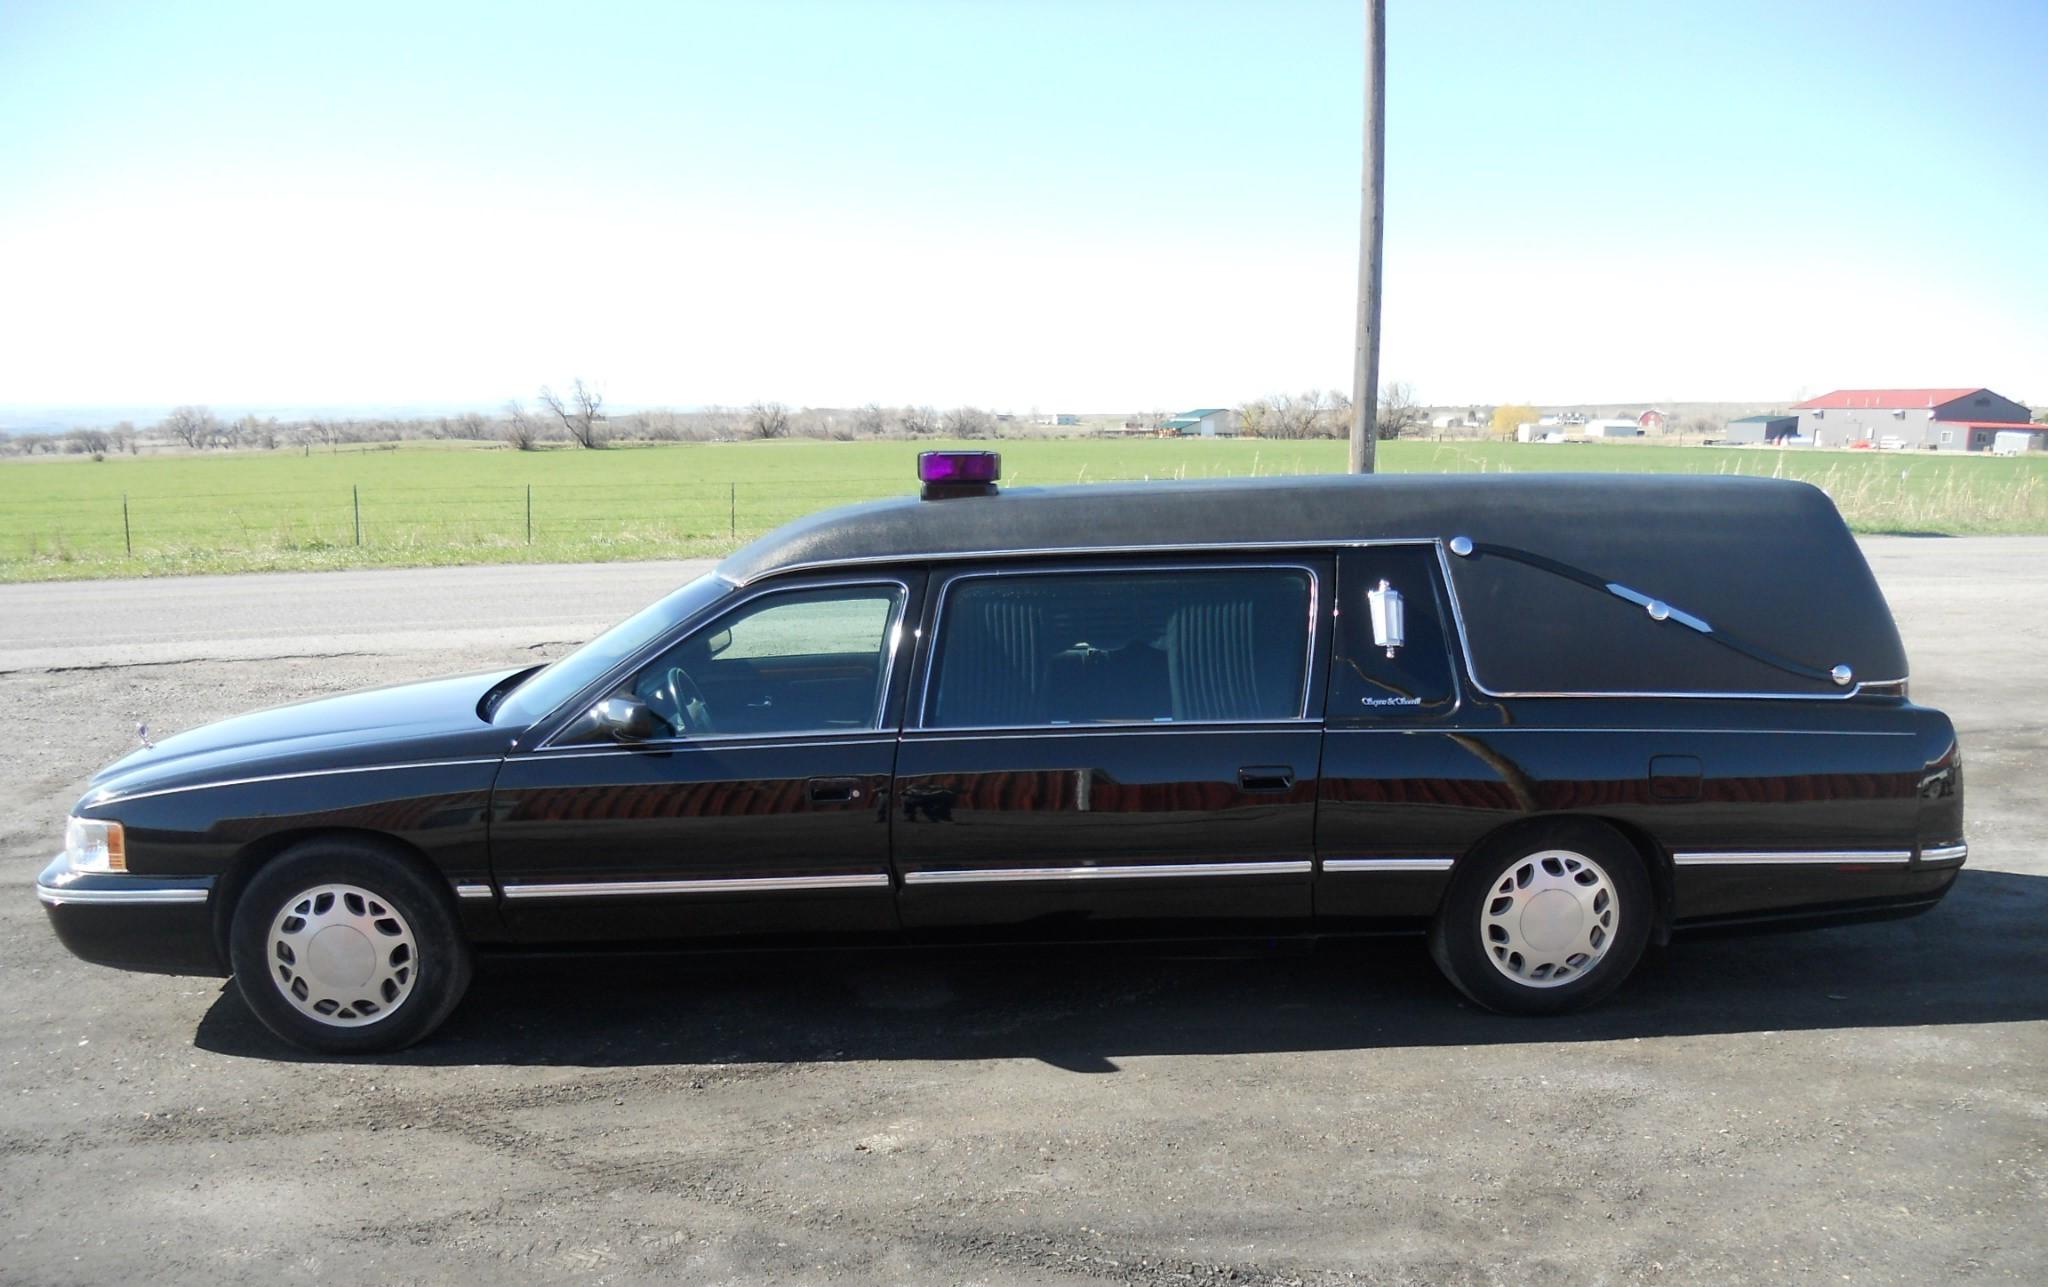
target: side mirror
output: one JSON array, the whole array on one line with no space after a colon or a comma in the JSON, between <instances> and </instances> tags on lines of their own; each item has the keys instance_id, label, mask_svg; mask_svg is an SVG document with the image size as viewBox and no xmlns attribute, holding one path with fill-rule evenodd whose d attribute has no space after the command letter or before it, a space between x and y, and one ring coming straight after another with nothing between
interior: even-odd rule
<instances>
[{"instance_id":1,"label":"side mirror","mask_svg":"<svg viewBox=\"0 0 2048 1287\"><path fill-rule=\"evenodd\" d=\"M629 697L612 697L597 703L591 710L590 715L596 726L622 741L647 741L659 736L663 726L653 712L645 703Z\"/></svg>"}]
</instances>

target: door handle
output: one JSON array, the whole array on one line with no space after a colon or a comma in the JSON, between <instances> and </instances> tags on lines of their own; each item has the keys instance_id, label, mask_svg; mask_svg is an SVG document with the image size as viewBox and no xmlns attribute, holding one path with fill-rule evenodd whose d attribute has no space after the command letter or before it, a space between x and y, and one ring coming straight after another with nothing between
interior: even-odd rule
<instances>
[{"instance_id":1,"label":"door handle","mask_svg":"<svg viewBox=\"0 0 2048 1287\"><path fill-rule=\"evenodd\" d=\"M1242 767L1238 773L1241 788L1247 792L1284 792L1291 789L1296 779L1291 765L1260 765Z\"/></svg>"},{"instance_id":2,"label":"door handle","mask_svg":"<svg viewBox=\"0 0 2048 1287\"><path fill-rule=\"evenodd\" d=\"M807 798L815 803L851 802L861 798L860 779L851 777L814 778L807 781Z\"/></svg>"}]
</instances>

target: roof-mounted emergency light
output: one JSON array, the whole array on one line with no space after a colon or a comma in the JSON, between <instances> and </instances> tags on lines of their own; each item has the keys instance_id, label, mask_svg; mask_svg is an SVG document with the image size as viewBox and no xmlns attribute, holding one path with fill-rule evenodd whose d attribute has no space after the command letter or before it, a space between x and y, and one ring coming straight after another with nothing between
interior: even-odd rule
<instances>
[{"instance_id":1,"label":"roof-mounted emergency light","mask_svg":"<svg viewBox=\"0 0 2048 1287\"><path fill-rule=\"evenodd\" d=\"M927 500L993 495L1002 472L1000 453L984 451L931 451L920 453L918 460L918 476L922 485L921 498Z\"/></svg>"}]
</instances>

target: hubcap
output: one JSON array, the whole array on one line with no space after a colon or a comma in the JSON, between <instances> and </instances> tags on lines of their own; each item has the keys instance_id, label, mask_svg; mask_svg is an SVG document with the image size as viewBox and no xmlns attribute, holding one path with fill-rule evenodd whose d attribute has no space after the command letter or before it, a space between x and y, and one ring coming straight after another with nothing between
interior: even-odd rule
<instances>
[{"instance_id":1,"label":"hubcap","mask_svg":"<svg viewBox=\"0 0 2048 1287\"><path fill-rule=\"evenodd\" d=\"M416 982L418 963L414 933L404 917L383 897L351 884L326 884L304 891L287 902L274 920L269 936L272 978L281 995L300 1012L324 1025L348 1028L373 1023L399 1008Z\"/></svg>"},{"instance_id":2,"label":"hubcap","mask_svg":"<svg viewBox=\"0 0 2048 1287\"><path fill-rule=\"evenodd\" d=\"M1480 933L1489 959L1502 974L1524 987L1543 988L1555 987L1583 976L1596 966L1613 944L1618 925L1618 898L1608 874L1593 859L1568 850L1547 850L1528 855L1511 865L1497 882L1480 914Z\"/></svg>"}]
</instances>

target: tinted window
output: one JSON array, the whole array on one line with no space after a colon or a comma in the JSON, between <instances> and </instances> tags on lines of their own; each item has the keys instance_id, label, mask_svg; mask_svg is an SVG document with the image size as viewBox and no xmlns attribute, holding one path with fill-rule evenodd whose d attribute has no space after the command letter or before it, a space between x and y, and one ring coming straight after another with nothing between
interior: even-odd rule
<instances>
[{"instance_id":1,"label":"tinted window","mask_svg":"<svg viewBox=\"0 0 2048 1287\"><path fill-rule=\"evenodd\" d=\"M928 727L988 727L1288 719L1302 715L1312 596L1310 574L1300 569L1222 569L1187 571L1015 574L964 578L951 585L940 617L934 676L924 721Z\"/></svg>"},{"instance_id":2,"label":"tinted window","mask_svg":"<svg viewBox=\"0 0 2048 1287\"><path fill-rule=\"evenodd\" d=\"M676 737L871 730L879 726L895 623L902 605L903 589L892 584L833 587L768 594L749 601L698 629L635 674L619 693L645 703Z\"/></svg>"},{"instance_id":3,"label":"tinted window","mask_svg":"<svg viewBox=\"0 0 2048 1287\"><path fill-rule=\"evenodd\" d=\"M1338 614L1327 713L1333 719L1403 719L1442 713L1454 704L1455 694L1445 612L1440 595L1433 548L1377 547L1345 552L1340 558ZM1383 582L1401 598L1406 640L1392 655L1375 641L1369 594Z\"/></svg>"}]
</instances>

